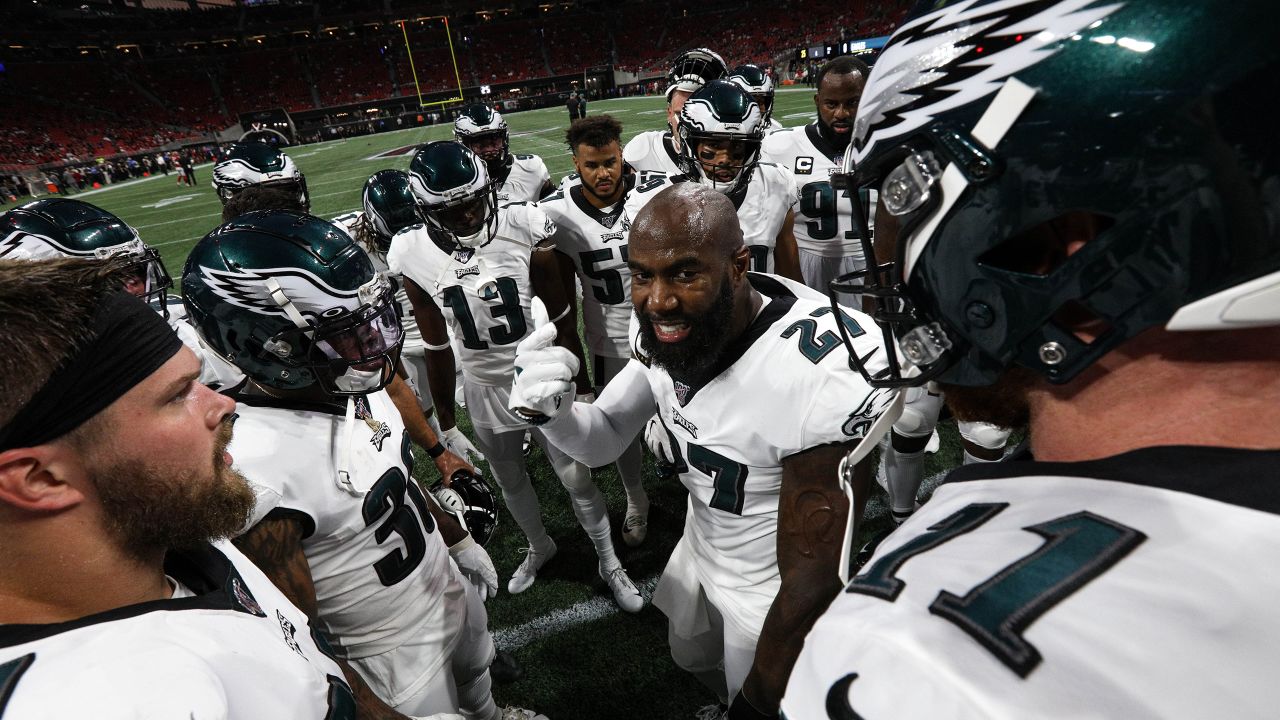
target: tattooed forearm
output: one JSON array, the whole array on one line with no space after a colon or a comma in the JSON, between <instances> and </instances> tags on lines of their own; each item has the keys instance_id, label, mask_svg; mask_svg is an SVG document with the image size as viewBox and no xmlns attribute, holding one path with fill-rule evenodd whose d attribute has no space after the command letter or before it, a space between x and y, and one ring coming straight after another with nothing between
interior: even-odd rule
<instances>
[{"instance_id":1,"label":"tattooed forearm","mask_svg":"<svg viewBox=\"0 0 1280 720\"><path fill-rule=\"evenodd\" d=\"M290 600L313 620L317 619L317 604L311 572L302 548L303 527L297 520L268 518L263 520L243 535L234 540L234 544L261 569Z\"/></svg>"}]
</instances>

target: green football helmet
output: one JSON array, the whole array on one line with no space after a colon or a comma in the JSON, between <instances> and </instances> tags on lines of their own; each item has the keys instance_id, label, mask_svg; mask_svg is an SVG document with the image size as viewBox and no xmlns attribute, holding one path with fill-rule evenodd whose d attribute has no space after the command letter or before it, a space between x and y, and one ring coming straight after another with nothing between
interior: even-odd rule
<instances>
[{"instance_id":1,"label":"green football helmet","mask_svg":"<svg viewBox=\"0 0 1280 720\"><path fill-rule=\"evenodd\" d=\"M880 211L895 220L897 245L880 248L892 261L835 281L832 296L859 292L873 297L891 361L883 373L863 373L874 386L920 385L932 379L968 387L992 384L1014 365L1029 369L1058 384L1070 381L1108 352L1147 329L1215 330L1280 324L1280 159L1270 118L1256 104L1280 92L1280 47L1271 35L1280 21L1280 5L1270 0L1131 0L1113 3L1040 0L1002 3L934 2L905 22L886 44L865 86L841 180L858 218L866 217L855 188L879 191ZM1090 239L1073 253L1056 251L1061 227L1089 227ZM1090 342L1071 331L1082 321L1101 329ZM864 239L866 258L877 257Z\"/></svg>"},{"instance_id":2,"label":"green football helmet","mask_svg":"<svg viewBox=\"0 0 1280 720\"><path fill-rule=\"evenodd\" d=\"M377 246L384 251L389 249L393 236L402 230L421 223L417 202L410 185L408 173L400 170L381 170L370 176L363 189L362 201L365 221L371 226Z\"/></svg>"},{"instance_id":3,"label":"green football helmet","mask_svg":"<svg viewBox=\"0 0 1280 720\"><path fill-rule=\"evenodd\" d=\"M214 165L212 182L220 199L224 204L237 193L250 186L273 187L295 192L304 208L310 209L309 196L305 179L294 162L276 146L260 142L240 142L232 145L222 160Z\"/></svg>"},{"instance_id":4,"label":"green football helmet","mask_svg":"<svg viewBox=\"0 0 1280 720\"><path fill-rule=\"evenodd\" d=\"M509 133L507 124L501 114L484 104L476 103L464 108L454 122L454 138L484 158L491 176L498 176L512 160L509 150Z\"/></svg>"},{"instance_id":5,"label":"green football helmet","mask_svg":"<svg viewBox=\"0 0 1280 720\"><path fill-rule=\"evenodd\" d=\"M136 259L136 270L124 286L127 291L145 300L164 316L169 317L164 294L174 285L157 251L143 242L134 229L109 212L83 201L64 198L46 198L21 205L0 215L0 260L39 260L63 257L99 258L127 257Z\"/></svg>"},{"instance_id":6,"label":"green football helmet","mask_svg":"<svg viewBox=\"0 0 1280 720\"><path fill-rule=\"evenodd\" d=\"M409 169L410 185L421 206L428 226L437 242L444 241L447 245L474 248L484 246L494 238L497 224L497 186L491 179L485 163L471 150L458 142L436 141L425 144L415 155ZM445 247L446 251L452 252L452 247Z\"/></svg>"},{"instance_id":7,"label":"green football helmet","mask_svg":"<svg viewBox=\"0 0 1280 720\"><path fill-rule=\"evenodd\" d=\"M748 63L736 67L730 72L729 80L751 95L761 109L764 118L763 122L767 126L770 120L774 102L775 92L774 81L764 69L756 64Z\"/></svg>"},{"instance_id":8,"label":"green football helmet","mask_svg":"<svg viewBox=\"0 0 1280 720\"><path fill-rule=\"evenodd\" d=\"M721 193L731 194L745 189L758 162L765 131L764 119L759 107L750 95L737 85L725 80L711 80L687 99L678 116L679 149L681 170L693 181L709 185Z\"/></svg>"},{"instance_id":9,"label":"green football helmet","mask_svg":"<svg viewBox=\"0 0 1280 720\"><path fill-rule=\"evenodd\" d=\"M286 391L306 390L317 385L330 395L359 395L379 390L392 380L403 337L392 285L383 274L375 272L367 254L339 227L320 218L295 212L265 210L248 213L211 231L191 251L182 275L183 302L192 325L211 348L260 385Z\"/></svg>"}]
</instances>

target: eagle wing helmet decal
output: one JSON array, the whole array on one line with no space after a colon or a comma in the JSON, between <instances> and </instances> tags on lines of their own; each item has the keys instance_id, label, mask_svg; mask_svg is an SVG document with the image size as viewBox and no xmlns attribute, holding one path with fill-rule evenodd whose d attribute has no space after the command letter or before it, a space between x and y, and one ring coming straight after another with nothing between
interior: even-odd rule
<instances>
[{"instance_id":1,"label":"eagle wing helmet decal","mask_svg":"<svg viewBox=\"0 0 1280 720\"><path fill-rule=\"evenodd\" d=\"M289 301L306 317L318 318L335 314L334 310L348 311L357 309L361 304L358 290L340 290L330 286L311 273L295 268L278 268L247 270L232 272L201 267L200 271L213 291L225 301L237 307L269 315L288 316L282 306ZM277 301L272 279L284 296Z\"/></svg>"},{"instance_id":2,"label":"eagle wing helmet decal","mask_svg":"<svg viewBox=\"0 0 1280 720\"><path fill-rule=\"evenodd\" d=\"M853 136L854 161L867 157L876 143L904 137L929 123L935 116L977 100L997 91L1008 78L1056 53L1058 41L1070 37L1118 10L1124 3L1101 4L1095 0L1005 0L994 2L971 0L923 16L901 27L884 48L860 103Z\"/></svg>"}]
</instances>

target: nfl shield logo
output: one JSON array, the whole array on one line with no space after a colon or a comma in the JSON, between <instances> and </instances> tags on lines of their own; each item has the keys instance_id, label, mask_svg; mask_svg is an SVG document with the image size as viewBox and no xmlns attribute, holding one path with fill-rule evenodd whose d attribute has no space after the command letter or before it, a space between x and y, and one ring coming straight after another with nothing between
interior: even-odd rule
<instances>
[{"instance_id":1,"label":"nfl shield logo","mask_svg":"<svg viewBox=\"0 0 1280 720\"><path fill-rule=\"evenodd\" d=\"M690 386L678 380L673 381L675 394L681 407L684 407L687 401L687 397L690 390Z\"/></svg>"},{"instance_id":2,"label":"nfl shield logo","mask_svg":"<svg viewBox=\"0 0 1280 720\"><path fill-rule=\"evenodd\" d=\"M465 264L470 261L474 254L474 249L470 248L457 249L453 256L456 261L461 264Z\"/></svg>"}]
</instances>

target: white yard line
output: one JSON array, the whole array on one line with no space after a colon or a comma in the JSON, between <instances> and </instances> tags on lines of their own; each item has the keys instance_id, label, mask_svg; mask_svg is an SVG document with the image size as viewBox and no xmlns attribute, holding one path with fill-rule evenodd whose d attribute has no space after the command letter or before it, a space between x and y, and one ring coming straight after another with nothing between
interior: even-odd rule
<instances>
[{"instance_id":1,"label":"white yard line","mask_svg":"<svg viewBox=\"0 0 1280 720\"><path fill-rule=\"evenodd\" d=\"M558 609L520 625L493 631L494 643L503 650L512 651L518 650L533 641L555 635L616 614L621 612L610 596L598 596L567 607ZM654 575L639 582L637 586L646 601L650 600L660 576Z\"/></svg>"}]
</instances>

